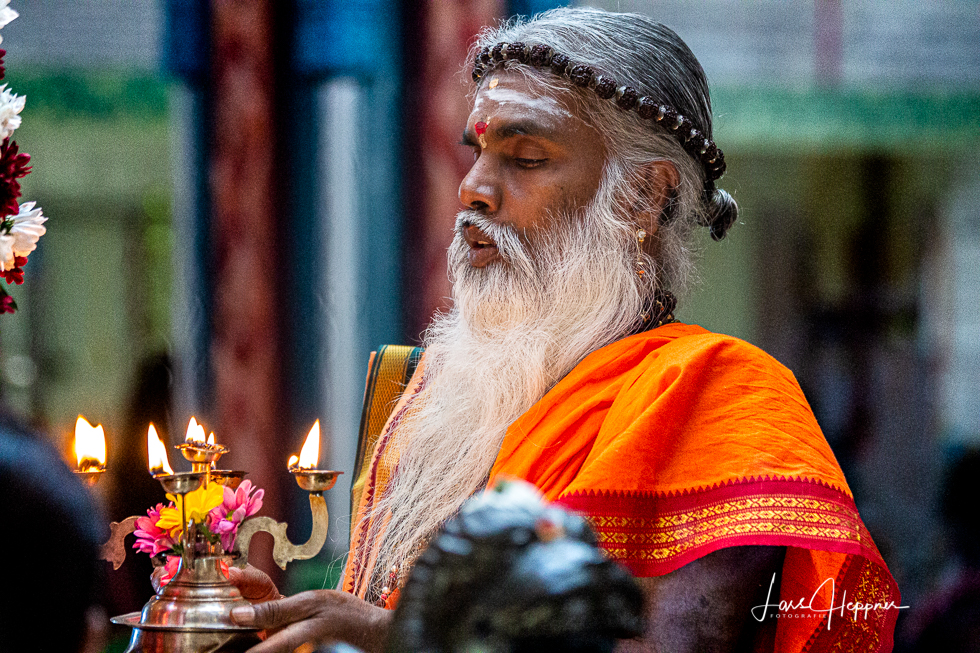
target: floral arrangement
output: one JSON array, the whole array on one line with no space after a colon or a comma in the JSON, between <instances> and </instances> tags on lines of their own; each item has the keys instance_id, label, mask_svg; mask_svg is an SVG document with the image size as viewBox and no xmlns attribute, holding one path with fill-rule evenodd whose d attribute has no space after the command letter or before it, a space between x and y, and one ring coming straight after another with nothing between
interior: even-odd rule
<instances>
[{"instance_id":1,"label":"floral arrangement","mask_svg":"<svg viewBox=\"0 0 980 653\"><path fill-rule=\"evenodd\" d=\"M255 488L249 480L244 480L236 490L213 482L189 493L184 497L168 494L169 505L159 504L147 511L147 516L137 519L136 539L133 548L153 556L166 556L165 571L161 581L161 586L169 582L176 573L183 548L182 537L182 502L186 499L186 518L198 524L198 531L209 543L220 547L219 555L233 551L238 528L245 520L258 512L262 507L264 490Z\"/></svg>"},{"instance_id":2,"label":"floral arrangement","mask_svg":"<svg viewBox=\"0 0 980 653\"><path fill-rule=\"evenodd\" d=\"M21 192L20 180L30 172L30 155L20 152L17 143L11 140L13 133L22 124L20 114L25 105L25 97L13 94L4 83L0 88L0 169L0 276L8 284L22 284L24 280L23 266L27 263L28 254L35 250L38 239L47 231L43 225L47 219L33 201L18 205ZM4 286L0 283L0 314L16 312L17 305ZM0 0L0 29L19 16L17 12L8 7L9 0ZM0 80L4 79L5 71L3 60L7 50L0 49Z\"/></svg>"}]
</instances>

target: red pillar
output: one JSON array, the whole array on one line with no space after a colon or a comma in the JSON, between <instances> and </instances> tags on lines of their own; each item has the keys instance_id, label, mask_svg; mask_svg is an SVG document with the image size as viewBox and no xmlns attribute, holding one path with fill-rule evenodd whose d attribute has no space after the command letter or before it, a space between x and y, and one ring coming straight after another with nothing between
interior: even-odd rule
<instances>
[{"instance_id":1,"label":"red pillar","mask_svg":"<svg viewBox=\"0 0 980 653\"><path fill-rule=\"evenodd\" d=\"M413 299L407 308L406 323L409 334L421 333L436 310L447 307L450 288L448 280L446 251L452 239L452 225L461 206L457 198L459 184L472 164L472 152L458 144L469 112L469 101L466 96L472 84L467 71L458 72L466 61L468 49L482 27L492 24L505 14L504 0L459 0L452 2L427 0L421 28L424 36L410 40L422 49L415 67L407 66L405 90L409 105L418 108L419 118L418 143L409 144L410 148L418 147L422 166L413 165L406 172L406 188L421 188L423 193L410 195L423 198L421 206L407 212L406 237L411 240L406 250L412 254L407 264L411 277L406 284L406 296Z\"/></svg>"},{"instance_id":2,"label":"red pillar","mask_svg":"<svg viewBox=\"0 0 980 653\"><path fill-rule=\"evenodd\" d=\"M283 520L283 479L287 480L285 451L291 443L279 425L288 424L281 397L281 335L276 311L277 227L277 138L276 121L274 0L212 0L212 99L211 109L212 147L208 170L212 201L211 248L214 294L211 349L215 384L215 425L204 425L217 433L218 441L232 448L226 460L228 467L247 470L253 483L266 490L263 514ZM270 537L256 537L253 559L266 571L273 571Z\"/></svg>"}]
</instances>

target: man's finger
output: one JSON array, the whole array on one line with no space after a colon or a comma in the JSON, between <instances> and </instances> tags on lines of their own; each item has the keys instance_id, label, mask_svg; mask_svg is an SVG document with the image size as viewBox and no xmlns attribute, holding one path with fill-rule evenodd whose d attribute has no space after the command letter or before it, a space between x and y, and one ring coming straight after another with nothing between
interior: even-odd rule
<instances>
[{"instance_id":1,"label":"man's finger","mask_svg":"<svg viewBox=\"0 0 980 653\"><path fill-rule=\"evenodd\" d=\"M257 603L282 598L277 589L271 580L267 575L253 567L249 566L244 569L239 569L232 566L229 570L229 582L237 588L243 597L253 603Z\"/></svg>"},{"instance_id":2,"label":"man's finger","mask_svg":"<svg viewBox=\"0 0 980 653\"><path fill-rule=\"evenodd\" d=\"M317 644L315 629L307 622L290 625L272 636L265 641L249 649L248 653L292 653L305 644L310 644L314 646Z\"/></svg>"},{"instance_id":3,"label":"man's finger","mask_svg":"<svg viewBox=\"0 0 980 653\"><path fill-rule=\"evenodd\" d=\"M232 618L237 624L262 629L273 629L282 627L307 618L315 614L317 606L316 596L304 593L292 597L233 609L231 613Z\"/></svg>"}]
</instances>

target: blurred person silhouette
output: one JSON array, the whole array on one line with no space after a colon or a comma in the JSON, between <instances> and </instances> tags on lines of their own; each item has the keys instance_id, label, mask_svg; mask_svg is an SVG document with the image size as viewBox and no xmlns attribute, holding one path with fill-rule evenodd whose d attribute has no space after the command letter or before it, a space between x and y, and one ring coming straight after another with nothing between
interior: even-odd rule
<instances>
[{"instance_id":1,"label":"blurred person silhouette","mask_svg":"<svg viewBox=\"0 0 980 653\"><path fill-rule=\"evenodd\" d=\"M4 562L7 590L0 597L0 652L96 653L102 650L108 619L97 597L105 566L98 558L103 521L89 492L47 441L23 430L6 417L0 417L0 521L6 534L0 541L0 558Z\"/></svg>"},{"instance_id":2,"label":"blurred person silhouette","mask_svg":"<svg viewBox=\"0 0 980 653\"><path fill-rule=\"evenodd\" d=\"M163 353L147 356L140 364L135 381L135 389L130 396L121 437L112 456L113 462L108 473L112 475L114 491L107 502L110 519L120 521L132 515L144 516L148 507L164 500L159 483L147 473L147 458L146 441L148 424L153 423L164 442L168 441L168 428L171 400L171 367L169 357ZM109 572L113 590L106 607L114 615L140 610L153 594L153 587L147 580L153 570L151 557L142 555L127 555L125 563L118 569ZM131 550L132 536L127 541L127 550Z\"/></svg>"},{"instance_id":3,"label":"blurred person silhouette","mask_svg":"<svg viewBox=\"0 0 980 653\"><path fill-rule=\"evenodd\" d=\"M947 525L952 548L948 565L944 572L939 588L926 598L918 609L910 615L902 630L904 645L900 650L912 653L930 653L934 651L949 653L980 653L980 514L977 509L980 498L980 486L976 483L980 475L980 448L964 452L951 467L941 495L941 513Z\"/></svg>"}]
</instances>

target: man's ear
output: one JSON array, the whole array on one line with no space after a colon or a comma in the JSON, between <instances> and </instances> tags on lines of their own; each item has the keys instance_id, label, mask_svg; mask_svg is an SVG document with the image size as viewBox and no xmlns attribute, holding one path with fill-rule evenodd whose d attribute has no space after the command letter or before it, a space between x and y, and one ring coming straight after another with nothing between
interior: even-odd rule
<instances>
[{"instance_id":1,"label":"man's ear","mask_svg":"<svg viewBox=\"0 0 980 653\"><path fill-rule=\"evenodd\" d=\"M639 190L640 200L635 206L637 223L650 234L655 234L663 219L665 210L668 210L668 205L675 195L677 187L680 181L679 174L673 163L667 160L658 160L645 165L639 171L639 178L640 186Z\"/></svg>"}]
</instances>

